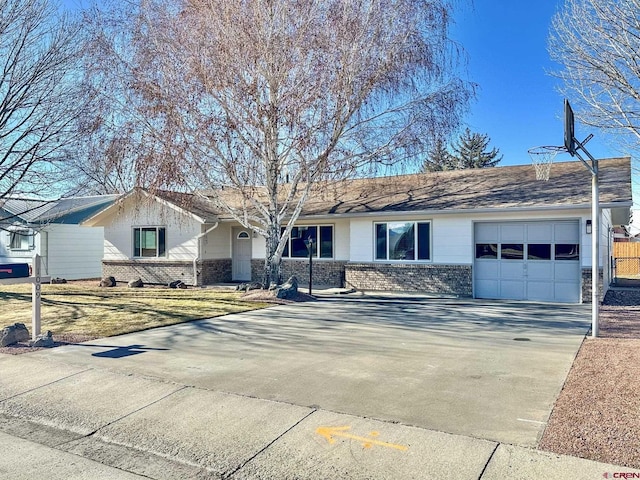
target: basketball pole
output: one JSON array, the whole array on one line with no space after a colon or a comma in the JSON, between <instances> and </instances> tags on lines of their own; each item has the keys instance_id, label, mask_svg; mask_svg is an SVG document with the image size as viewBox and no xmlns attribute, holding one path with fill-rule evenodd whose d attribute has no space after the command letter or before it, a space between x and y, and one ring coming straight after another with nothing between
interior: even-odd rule
<instances>
[{"instance_id":1,"label":"basketball pole","mask_svg":"<svg viewBox=\"0 0 640 480\"><path fill-rule=\"evenodd\" d=\"M599 238L600 222L599 199L598 161L594 159L592 160L594 172L592 174L592 334L592 338L597 338L599 334Z\"/></svg>"},{"instance_id":2,"label":"basketball pole","mask_svg":"<svg viewBox=\"0 0 640 480\"><path fill-rule=\"evenodd\" d=\"M592 325L591 334L592 338L597 338L599 334L599 255L600 215L599 196L598 161L585 149L585 144L593 138L593 134L589 134L581 143L575 138L574 123L574 115L568 99L564 99L564 147L537 147L528 151L536 168L536 178L547 180L551 162L558 151L566 151L572 156L576 156L592 174L591 203L591 228L592 242L591 247L592 253L591 257L592 269L591 279L592 307ZM577 150L582 150L589 159L590 163L583 159ZM546 162L550 165L545 169L538 167ZM542 172L546 172L546 176L542 176ZM542 160L535 160L540 156Z\"/></svg>"},{"instance_id":3,"label":"basketball pole","mask_svg":"<svg viewBox=\"0 0 640 480\"><path fill-rule=\"evenodd\" d=\"M599 242L600 220L599 197L598 160L593 157L584 146L587 141L591 139L591 135L581 143L575 140L576 146L575 154L578 158L590 171L592 175L592 259L592 327L591 338L597 338L599 334ZM582 150L587 156L591 162L591 165L582 158L578 152L578 149Z\"/></svg>"}]
</instances>

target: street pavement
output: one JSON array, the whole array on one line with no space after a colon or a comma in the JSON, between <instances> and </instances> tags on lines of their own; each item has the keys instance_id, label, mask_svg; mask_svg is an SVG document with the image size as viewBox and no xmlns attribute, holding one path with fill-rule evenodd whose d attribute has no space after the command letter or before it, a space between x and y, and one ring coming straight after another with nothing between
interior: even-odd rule
<instances>
[{"instance_id":1,"label":"street pavement","mask_svg":"<svg viewBox=\"0 0 640 480\"><path fill-rule=\"evenodd\" d=\"M589 306L371 296L327 298L314 302L287 305L168 327L17 356L0 355L0 479L185 478L282 479L399 479L602 478L605 473L636 473L631 469L537 451L535 447L589 323Z\"/></svg>"}]
</instances>

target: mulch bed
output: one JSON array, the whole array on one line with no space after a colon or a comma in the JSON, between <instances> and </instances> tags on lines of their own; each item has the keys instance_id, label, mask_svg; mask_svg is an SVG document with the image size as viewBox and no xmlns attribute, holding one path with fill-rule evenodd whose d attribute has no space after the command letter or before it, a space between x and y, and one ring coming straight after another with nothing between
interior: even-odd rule
<instances>
[{"instance_id":1,"label":"mulch bed","mask_svg":"<svg viewBox=\"0 0 640 480\"><path fill-rule=\"evenodd\" d=\"M295 298L285 299L277 299L274 291L259 289L255 290L250 290L242 295L241 298L245 300L278 304L286 304L302 302L314 301L317 299L310 295L300 292L298 292Z\"/></svg>"}]
</instances>

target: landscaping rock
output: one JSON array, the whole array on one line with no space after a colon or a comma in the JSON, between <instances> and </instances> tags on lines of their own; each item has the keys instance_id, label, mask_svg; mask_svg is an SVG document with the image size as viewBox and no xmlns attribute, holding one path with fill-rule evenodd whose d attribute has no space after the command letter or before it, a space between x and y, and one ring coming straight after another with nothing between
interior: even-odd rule
<instances>
[{"instance_id":1,"label":"landscaping rock","mask_svg":"<svg viewBox=\"0 0 640 480\"><path fill-rule=\"evenodd\" d=\"M15 323L15 324L8 326L4 328L0 332L0 347L11 345L21 342L28 341L30 337L29 332L25 325L22 323Z\"/></svg>"},{"instance_id":2,"label":"landscaping rock","mask_svg":"<svg viewBox=\"0 0 640 480\"><path fill-rule=\"evenodd\" d=\"M621 290L609 289L603 301L603 305L616 306L640 306L640 290Z\"/></svg>"},{"instance_id":3,"label":"landscaping rock","mask_svg":"<svg viewBox=\"0 0 640 480\"><path fill-rule=\"evenodd\" d=\"M275 289L276 294L276 298L283 299L290 299L295 298L298 294L298 282L296 276L291 276L286 283L279 287Z\"/></svg>"},{"instance_id":4,"label":"landscaping rock","mask_svg":"<svg viewBox=\"0 0 640 480\"><path fill-rule=\"evenodd\" d=\"M51 331L47 331L45 334L41 334L36 337L36 340L34 340L29 343L31 347L53 347L55 344L53 339L53 335Z\"/></svg>"},{"instance_id":5,"label":"landscaping rock","mask_svg":"<svg viewBox=\"0 0 640 480\"><path fill-rule=\"evenodd\" d=\"M183 282L180 280L176 280L172 282L171 282L168 284L169 288L187 289L187 285Z\"/></svg>"},{"instance_id":6,"label":"landscaping rock","mask_svg":"<svg viewBox=\"0 0 640 480\"><path fill-rule=\"evenodd\" d=\"M139 278L138 279L128 282L128 287L131 288L142 288L144 285L143 281Z\"/></svg>"},{"instance_id":7,"label":"landscaping rock","mask_svg":"<svg viewBox=\"0 0 640 480\"><path fill-rule=\"evenodd\" d=\"M67 282L67 280L63 278L56 277L51 279L50 284L66 284Z\"/></svg>"},{"instance_id":8,"label":"landscaping rock","mask_svg":"<svg viewBox=\"0 0 640 480\"><path fill-rule=\"evenodd\" d=\"M115 287L116 285L116 280L114 277L110 276L111 277L106 277L102 279L99 285L99 287Z\"/></svg>"},{"instance_id":9,"label":"landscaping rock","mask_svg":"<svg viewBox=\"0 0 640 480\"><path fill-rule=\"evenodd\" d=\"M243 291L247 292L253 290L259 290L263 288L262 284L258 282L250 282L248 283L243 283L239 284L235 289L239 291Z\"/></svg>"}]
</instances>

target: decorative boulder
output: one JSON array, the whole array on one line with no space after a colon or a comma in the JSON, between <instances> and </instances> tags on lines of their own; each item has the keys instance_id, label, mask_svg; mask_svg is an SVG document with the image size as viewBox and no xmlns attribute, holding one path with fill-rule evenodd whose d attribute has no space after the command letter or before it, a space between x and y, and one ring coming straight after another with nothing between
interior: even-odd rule
<instances>
[{"instance_id":1,"label":"decorative boulder","mask_svg":"<svg viewBox=\"0 0 640 480\"><path fill-rule=\"evenodd\" d=\"M67 282L67 280L63 278L56 277L51 279L50 284L66 284Z\"/></svg>"},{"instance_id":2,"label":"decorative boulder","mask_svg":"<svg viewBox=\"0 0 640 480\"><path fill-rule=\"evenodd\" d=\"M251 290L258 290L263 288L262 284L258 282L252 282L248 283L243 283L239 284L236 288L236 290L243 291L247 292Z\"/></svg>"},{"instance_id":3,"label":"decorative boulder","mask_svg":"<svg viewBox=\"0 0 640 480\"><path fill-rule=\"evenodd\" d=\"M177 280L173 281L168 284L169 288L177 289L176 288L182 289L186 289L187 287L185 283L180 280Z\"/></svg>"},{"instance_id":4,"label":"decorative boulder","mask_svg":"<svg viewBox=\"0 0 640 480\"><path fill-rule=\"evenodd\" d=\"M41 334L36 337L36 340L30 342L30 346L35 347L53 347L54 345L53 335L51 331L47 331L45 334Z\"/></svg>"},{"instance_id":5,"label":"decorative boulder","mask_svg":"<svg viewBox=\"0 0 640 480\"><path fill-rule=\"evenodd\" d=\"M138 279L128 282L128 287L131 288L141 288L144 286L143 282L139 277Z\"/></svg>"},{"instance_id":6,"label":"decorative boulder","mask_svg":"<svg viewBox=\"0 0 640 480\"><path fill-rule=\"evenodd\" d=\"M25 325L22 323L15 323L15 324L8 326L4 328L0 331L0 347L6 346L21 342L28 341L30 337L29 332Z\"/></svg>"},{"instance_id":7,"label":"decorative boulder","mask_svg":"<svg viewBox=\"0 0 640 480\"><path fill-rule=\"evenodd\" d=\"M114 277L110 276L111 277L106 277L102 279L99 285L99 287L115 287L116 285L116 280Z\"/></svg>"},{"instance_id":8,"label":"decorative boulder","mask_svg":"<svg viewBox=\"0 0 640 480\"><path fill-rule=\"evenodd\" d=\"M298 282L296 276L291 276L286 283L279 287L275 289L276 294L276 298L283 299L291 299L296 297L298 293Z\"/></svg>"}]
</instances>

